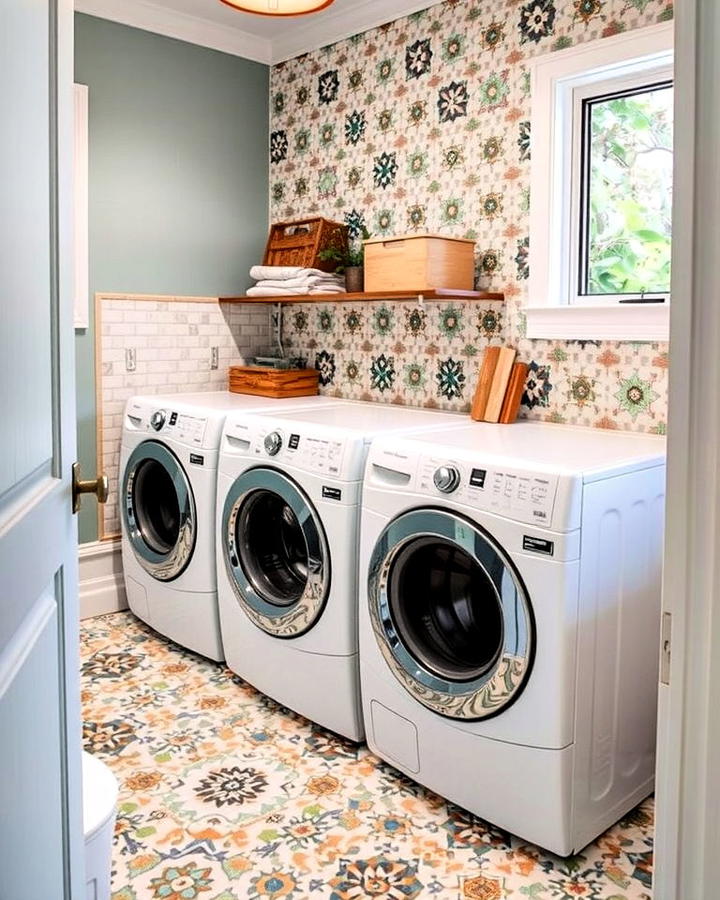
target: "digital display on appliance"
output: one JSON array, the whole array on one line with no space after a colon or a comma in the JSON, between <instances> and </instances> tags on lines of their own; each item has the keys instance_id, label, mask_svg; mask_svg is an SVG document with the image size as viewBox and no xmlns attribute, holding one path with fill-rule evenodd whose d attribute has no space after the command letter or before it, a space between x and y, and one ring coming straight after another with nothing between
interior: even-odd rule
<instances>
[{"instance_id":1,"label":"digital display on appliance","mask_svg":"<svg viewBox=\"0 0 720 900\"><path fill-rule=\"evenodd\" d=\"M291 434L289 440L289 445L288 443L289 449L293 450L298 448L300 438L299 434Z\"/></svg>"},{"instance_id":2,"label":"digital display on appliance","mask_svg":"<svg viewBox=\"0 0 720 900\"><path fill-rule=\"evenodd\" d=\"M483 469L478 469L476 468L472 470L470 477L470 485L475 487L484 488L485 481L487 472Z\"/></svg>"}]
</instances>

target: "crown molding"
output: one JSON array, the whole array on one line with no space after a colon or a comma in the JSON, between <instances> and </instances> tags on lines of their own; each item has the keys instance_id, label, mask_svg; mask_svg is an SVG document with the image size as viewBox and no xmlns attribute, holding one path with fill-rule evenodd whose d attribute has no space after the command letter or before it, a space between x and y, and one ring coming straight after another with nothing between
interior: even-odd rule
<instances>
[{"instance_id":1,"label":"crown molding","mask_svg":"<svg viewBox=\"0 0 720 900\"><path fill-rule=\"evenodd\" d=\"M332 6L318 18L309 17L307 21L282 22L286 27L272 40L255 35L240 29L176 11L145 0L75 0L75 11L94 16L266 64L273 65L331 44L435 5L441 0L358 0L348 9L334 10Z\"/></svg>"},{"instance_id":2,"label":"crown molding","mask_svg":"<svg viewBox=\"0 0 720 900\"><path fill-rule=\"evenodd\" d=\"M176 11L142 0L75 0L75 12L83 13L223 52L268 65L274 62L271 41L233 27L223 25Z\"/></svg>"},{"instance_id":3,"label":"crown molding","mask_svg":"<svg viewBox=\"0 0 720 900\"><path fill-rule=\"evenodd\" d=\"M438 4L439 0L359 0L349 9L328 10L319 18L293 27L272 41L272 63L276 64L307 52L315 50Z\"/></svg>"}]
</instances>

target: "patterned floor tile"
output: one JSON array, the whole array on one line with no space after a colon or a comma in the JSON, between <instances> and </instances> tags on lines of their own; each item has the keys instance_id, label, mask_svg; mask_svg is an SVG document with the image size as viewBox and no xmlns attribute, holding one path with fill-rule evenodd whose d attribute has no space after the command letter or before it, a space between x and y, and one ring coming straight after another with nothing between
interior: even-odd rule
<instances>
[{"instance_id":1,"label":"patterned floor tile","mask_svg":"<svg viewBox=\"0 0 720 900\"><path fill-rule=\"evenodd\" d=\"M85 748L107 762L121 783L113 859L113 900L296 900L313 897L341 900L436 898L443 900L522 900L649 900L652 865L652 800L648 800L576 857L559 859L472 816L422 788L375 758L366 748L352 745L283 709L235 677L223 666L208 662L165 641L126 612L84 621L81 627Z\"/></svg>"}]
</instances>

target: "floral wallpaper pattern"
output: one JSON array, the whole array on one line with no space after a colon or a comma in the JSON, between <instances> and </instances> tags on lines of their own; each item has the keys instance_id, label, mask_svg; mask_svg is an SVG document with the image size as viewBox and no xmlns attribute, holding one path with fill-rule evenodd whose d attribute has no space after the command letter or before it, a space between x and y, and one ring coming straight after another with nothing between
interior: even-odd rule
<instances>
[{"instance_id":1,"label":"floral wallpaper pattern","mask_svg":"<svg viewBox=\"0 0 720 900\"><path fill-rule=\"evenodd\" d=\"M86 620L81 624L82 690L85 748L108 764L120 783L112 863L112 900L363 900L374 897L392 900L432 897L442 900L521 900L649 900L651 894L653 803L650 798L575 857L560 859L476 818L421 787L374 757L366 747L351 744L276 705L234 676L225 666L206 661L160 638L127 612Z\"/></svg>"},{"instance_id":2,"label":"floral wallpaper pattern","mask_svg":"<svg viewBox=\"0 0 720 900\"><path fill-rule=\"evenodd\" d=\"M287 308L284 313L284 344L289 354L301 358L319 370L321 391L351 399L374 400L449 409L462 408L471 398L478 359L484 347L500 341L504 307L496 302L467 303L460 301L427 303L381 302L300 305Z\"/></svg>"},{"instance_id":3,"label":"floral wallpaper pattern","mask_svg":"<svg viewBox=\"0 0 720 900\"><path fill-rule=\"evenodd\" d=\"M506 293L506 304L428 304L422 309L396 303L292 307L285 319L284 335L295 354L320 365L322 391L344 396L457 409L469 408L482 352L489 342L512 344L530 367L521 414L527 417L601 427L663 432L666 426L668 353L666 344L528 340L522 311L527 287L531 104L528 65L533 56L673 18L672 2L661 0L447 0L428 9L273 67L271 79L271 217L276 220L319 214L345 222L355 236L366 226L374 235L433 232L475 239L477 286ZM450 309L460 324L446 332L439 320ZM424 323L413 331L408 324L412 315Z\"/></svg>"}]
</instances>

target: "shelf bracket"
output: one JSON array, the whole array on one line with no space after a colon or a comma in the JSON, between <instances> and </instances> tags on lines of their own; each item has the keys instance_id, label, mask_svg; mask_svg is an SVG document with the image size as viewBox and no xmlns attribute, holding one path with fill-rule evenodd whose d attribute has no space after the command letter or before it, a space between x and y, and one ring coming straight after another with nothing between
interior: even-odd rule
<instances>
[{"instance_id":1,"label":"shelf bracket","mask_svg":"<svg viewBox=\"0 0 720 900\"><path fill-rule=\"evenodd\" d=\"M284 347L282 341L283 309L282 303L278 301L272 304L270 308L270 330L273 335L275 343L278 349L280 358L284 358L285 354Z\"/></svg>"},{"instance_id":2,"label":"shelf bracket","mask_svg":"<svg viewBox=\"0 0 720 900\"><path fill-rule=\"evenodd\" d=\"M425 294L419 293L417 297L417 303L420 309L425 309L425 299L424 295Z\"/></svg>"}]
</instances>

